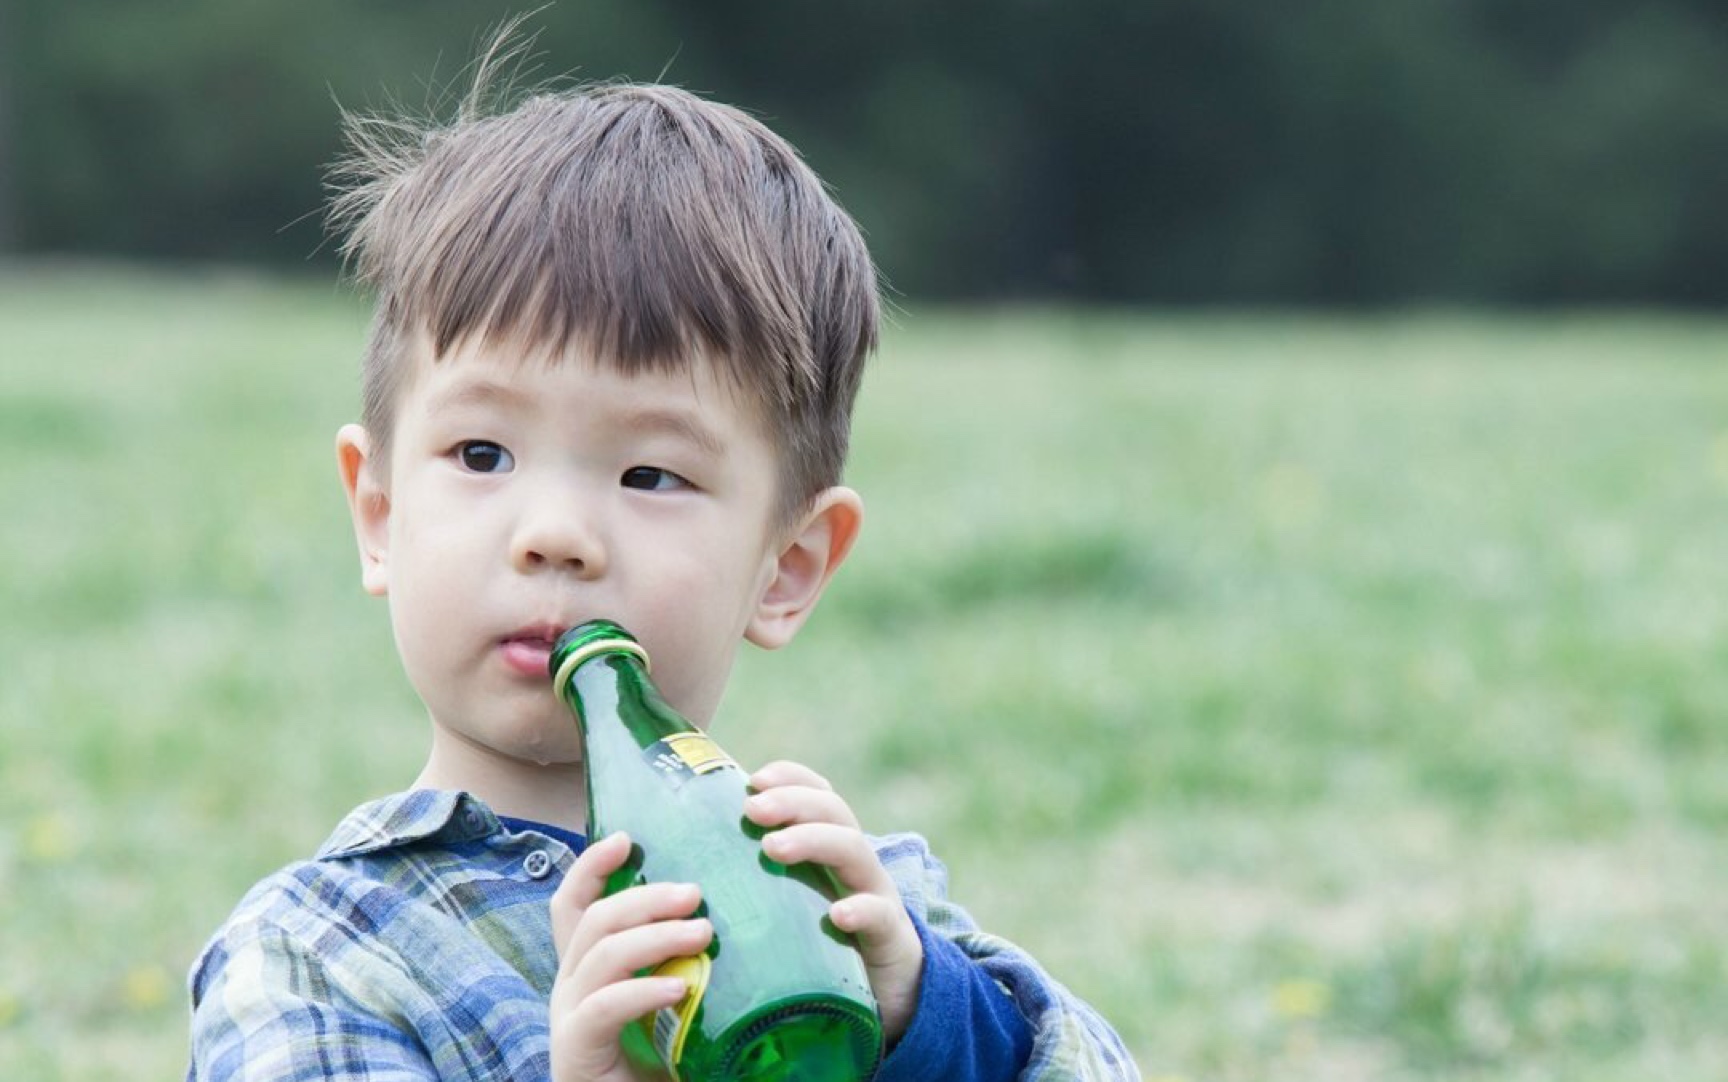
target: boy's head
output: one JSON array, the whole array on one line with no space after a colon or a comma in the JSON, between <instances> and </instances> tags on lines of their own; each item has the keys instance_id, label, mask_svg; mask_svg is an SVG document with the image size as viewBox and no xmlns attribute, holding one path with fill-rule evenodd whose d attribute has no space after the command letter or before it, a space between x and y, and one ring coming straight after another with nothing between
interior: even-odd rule
<instances>
[{"instance_id":1,"label":"boy's head","mask_svg":"<svg viewBox=\"0 0 1728 1082\"><path fill-rule=\"evenodd\" d=\"M615 85L532 97L501 116L465 109L456 123L435 131L377 118L351 122L352 157L339 168L333 217L363 280L377 292L377 311L364 362L363 423L338 433L338 454L369 592L387 596L403 665L457 763L484 747L515 763L566 764L578 753L567 713L552 696L544 665L558 630L587 618L618 618L648 646L665 697L699 723L713 715L741 639L774 648L793 637L846 553L860 521L861 502L839 483L863 360L876 344L878 305L874 272L858 230L784 141L744 114L668 87ZM475 770L430 768L423 780L469 788Z\"/></svg>"},{"instance_id":2,"label":"boy's head","mask_svg":"<svg viewBox=\"0 0 1728 1082\"><path fill-rule=\"evenodd\" d=\"M482 116L471 106L449 127L425 130L375 118L350 118L351 156L338 167L333 222L348 232L344 249L378 300L364 363L362 420L381 462L387 461L399 395L420 363L436 363L469 340L509 344L540 356L582 355L623 372L675 373L705 363L753 409L777 453L776 502L779 525L792 525L817 492L838 483L847 451L851 412L865 358L876 344L879 310L874 271L860 232L789 145L755 120L735 109L665 86L606 85L532 97L504 115Z\"/></svg>"}]
</instances>

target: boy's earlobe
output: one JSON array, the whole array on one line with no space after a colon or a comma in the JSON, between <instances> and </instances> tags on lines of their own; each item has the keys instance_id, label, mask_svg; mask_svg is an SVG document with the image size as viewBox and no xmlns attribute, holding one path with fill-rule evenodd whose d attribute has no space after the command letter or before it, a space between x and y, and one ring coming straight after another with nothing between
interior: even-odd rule
<instances>
[{"instance_id":1,"label":"boy's earlobe","mask_svg":"<svg viewBox=\"0 0 1728 1082\"><path fill-rule=\"evenodd\" d=\"M834 487L821 492L804 519L783 546L745 635L750 642L767 649L776 649L789 643L813 610L836 570L845 560L862 524L863 502L856 492L846 487Z\"/></svg>"},{"instance_id":2,"label":"boy's earlobe","mask_svg":"<svg viewBox=\"0 0 1728 1082\"><path fill-rule=\"evenodd\" d=\"M363 588L374 597L387 594L387 568L389 501L386 491L377 475L377 464L373 461L371 444L366 430L357 424L348 424L339 429L336 444L339 471L347 498L361 559Z\"/></svg>"}]
</instances>

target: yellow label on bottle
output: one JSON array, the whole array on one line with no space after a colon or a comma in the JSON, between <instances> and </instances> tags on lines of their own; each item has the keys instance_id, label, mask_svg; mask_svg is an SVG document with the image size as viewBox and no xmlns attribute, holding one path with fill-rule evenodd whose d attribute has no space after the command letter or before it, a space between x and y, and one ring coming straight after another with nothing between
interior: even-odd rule
<instances>
[{"instance_id":1,"label":"yellow label on bottle","mask_svg":"<svg viewBox=\"0 0 1728 1082\"><path fill-rule=\"evenodd\" d=\"M673 756L693 773L699 775L737 764L704 732L682 732L665 737L660 743Z\"/></svg>"},{"instance_id":2,"label":"yellow label on bottle","mask_svg":"<svg viewBox=\"0 0 1728 1082\"><path fill-rule=\"evenodd\" d=\"M678 1065L690 1030L710 979L712 963L705 953L668 960L653 971L656 977L676 976L686 980L687 992L676 1005L656 1011L652 1035L654 1045L676 1082L680 1078Z\"/></svg>"}]
</instances>

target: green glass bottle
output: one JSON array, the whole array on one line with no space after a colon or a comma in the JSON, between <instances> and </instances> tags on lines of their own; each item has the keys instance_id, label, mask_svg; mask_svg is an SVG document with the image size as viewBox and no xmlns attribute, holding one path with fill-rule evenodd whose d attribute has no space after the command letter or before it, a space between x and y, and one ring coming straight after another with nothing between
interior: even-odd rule
<instances>
[{"instance_id":1,"label":"green glass bottle","mask_svg":"<svg viewBox=\"0 0 1728 1082\"><path fill-rule=\"evenodd\" d=\"M873 1076L881 1054L880 1022L861 958L850 938L827 920L834 885L825 869L774 862L761 851L761 830L742 816L747 776L710 738L667 705L649 678L647 653L625 630L610 621L591 621L561 636L549 661L555 689L581 721L591 838L625 830L635 845L631 860L607 885L608 895L640 882L695 882L715 936L704 955L670 961L656 972L685 976L693 990L683 1001L626 1032L627 1050L641 1058L644 1040L680 1082L860 1082Z\"/></svg>"}]
</instances>

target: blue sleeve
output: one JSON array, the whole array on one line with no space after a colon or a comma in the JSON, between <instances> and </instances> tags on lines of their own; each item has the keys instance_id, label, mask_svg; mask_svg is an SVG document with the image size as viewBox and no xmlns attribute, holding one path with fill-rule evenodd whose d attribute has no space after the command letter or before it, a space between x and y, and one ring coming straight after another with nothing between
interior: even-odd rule
<instances>
[{"instance_id":1,"label":"blue sleeve","mask_svg":"<svg viewBox=\"0 0 1728 1082\"><path fill-rule=\"evenodd\" d=\"M1033 1043L1030 1027L1014 1003L983 968L966 955L956 944L934 933L915 912L912 919L925 952L918 1002L907 1030L882 1063L876 1082L995 1082L1017 1078L1028 1060Z\"/></svg>"}]
</instances>

